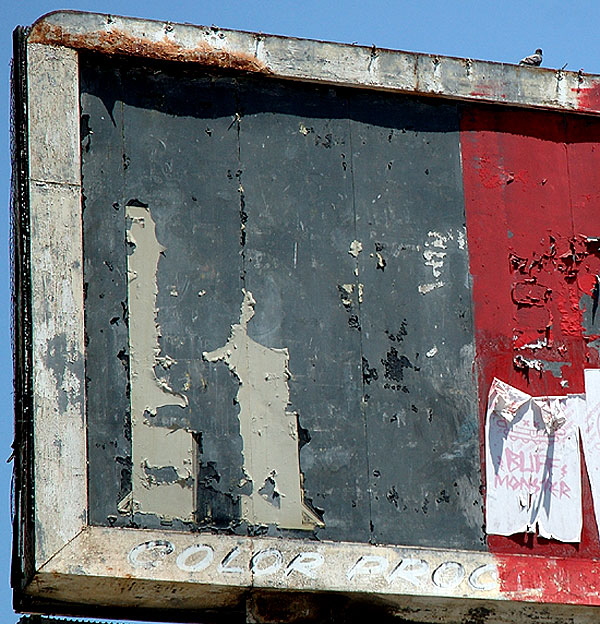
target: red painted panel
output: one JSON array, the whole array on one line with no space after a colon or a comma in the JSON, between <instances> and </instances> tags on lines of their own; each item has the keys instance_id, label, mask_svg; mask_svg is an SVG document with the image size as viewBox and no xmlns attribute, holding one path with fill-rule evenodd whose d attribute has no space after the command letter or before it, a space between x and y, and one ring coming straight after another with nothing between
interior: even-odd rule
<instances>
[{"instance_id":1,"label":"red painted panel","mask_svg":"<svg viewBox=\"0 0 600 624\"><path fill-rule=\"evenodd\" d=\"M483 432L487 393L494 376L532 395L561 395L584 392L583 369L599 367L598 349L592 342L599 338L590 327L600 271L600 241L592 240L600 234L600 120L579 116L481 106L465 109L461 124L461 137L467 229L473 287L477 360L480 394L481 431ZM496 553L523 553L561 557L600 557L600 548L588 481L584 473L583 486L584 526L581 544L566 544L529 535L489 536L489 548ZM536 370L536 361L544 362L545 370Z\"/></svg>"},{"instance_id":2,"label":"red painted panel","mask_svg":"<svg viewBox=\"0 0 600 624\"><path fill-rule=\"evenodd\" d=\"M582 88L573 89L577 94L578 109L583 111L588 110L597 111L600 104L600 84L597 82L592 82L591 86Z\"/></svg>"},{"instance_id":3,"label":"red painted panel","mask_svg":"<svg viewBox=\"0 0 600 624\"><path fill-rule=\"evenodd\" d=\"M501 590L505 596L513 600L530 600L544 602L591 605L600 605L600 561L572 559L551 559L543 557L526 557L511 555L497 555Z\"/></svg>"}]
</instances>

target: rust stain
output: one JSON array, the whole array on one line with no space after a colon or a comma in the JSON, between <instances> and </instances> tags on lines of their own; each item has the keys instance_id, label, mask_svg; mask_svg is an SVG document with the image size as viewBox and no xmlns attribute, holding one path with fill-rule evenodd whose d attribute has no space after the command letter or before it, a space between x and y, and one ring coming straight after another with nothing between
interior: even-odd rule
<instances>
[{"instance_id":1,"label":"rust stain","mask_svg":"<svg viewBox=\"0 0 600 624\"><path fill-rule=\"evenodd\" d=\"M40 22L33 27L28 38L28 42L62 46L82 50L88 50L110 55L119 55L136 56L159 60L192 62L209 67L257 73L272 73L268 67L250 54L216 49L205 42L201 42L194 48L186 48L166 38L159 42L141 37L135 37L128 33L118 29L107 31L96 31L83 34L74 34L54 24Z\"/></svg>"}]
</instances>

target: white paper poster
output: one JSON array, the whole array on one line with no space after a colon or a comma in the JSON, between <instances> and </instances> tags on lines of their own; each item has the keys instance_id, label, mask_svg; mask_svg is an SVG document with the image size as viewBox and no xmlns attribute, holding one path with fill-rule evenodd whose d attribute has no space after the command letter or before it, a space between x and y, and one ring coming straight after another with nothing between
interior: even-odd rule
<instances>
[{"instance_id":1,"label":"white paper poster","mask_svg":"<svg viewBox=\"0 0 600 624\"><path fill-rule=\"evenodd\" d=\"M580 542L582 522L581 481L579 443L579 426L586 418L585 395L551 396L533 397L495 378L490 389L486 422L486 470L487 484L486 507L487 532L491 534L508 535L525 532L538 532L541 536L568 542Z\"/></svg>"},{"instance_id":2,"label":"white paper poster","mask_svg":"<svg viewBox=\"0 0 600 624\"><path fill-rule=\"evenodd\" d=\"M584 371L587 410L581 426L581 432L582 444L588 476L590 483L597 525L600 527L600 369L589 369Z\"/></svg>"}]
</instances>

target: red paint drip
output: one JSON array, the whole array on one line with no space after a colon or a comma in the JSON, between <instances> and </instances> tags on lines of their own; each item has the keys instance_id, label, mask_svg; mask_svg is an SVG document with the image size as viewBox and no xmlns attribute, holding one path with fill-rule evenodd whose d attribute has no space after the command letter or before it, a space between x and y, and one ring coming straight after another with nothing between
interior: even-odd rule
<instances>
[{"instance_id":1,"label":"red paint drip","mask_svg":"<svg viewBox=\"0 0 600 624\"><path fill-rule=\"evenodd\" d=\"M466 217L474 304L475 336L480 402L480 429L482 441L488 389L494 376L532 395L561 395L584 392L583 369L600 366L598 351L591 343L600 333L600 308L596 319L600 265L600 193L600 119L565 115L554 113L474 106L467 107L461 122L461 141ZM566 544L532 535L488 536L489 549L507 555L527 554L578 559L573 571L587 558L600 558L600 546L587 477L582 467L584 523L582 538L579 544ZM531 591L549 601L562 594L540 581L546 560L541 558L540 569L521 570L518 583L508 565L501 578L506 592ZM561 378L548 369L540 371L527 367L526 360L564 362ZM600 106L600 85L595 96ZM575 583L576 571L569 577Z\"/></svg>"}]
</instances>

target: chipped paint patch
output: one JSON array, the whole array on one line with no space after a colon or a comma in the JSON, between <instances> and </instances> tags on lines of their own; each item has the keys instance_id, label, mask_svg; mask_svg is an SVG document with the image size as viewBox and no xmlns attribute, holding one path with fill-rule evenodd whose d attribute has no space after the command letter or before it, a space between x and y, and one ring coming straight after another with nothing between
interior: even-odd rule
<instances>
[{"instance_id":1,"label":"chipped paint patch","mask_svg":"<svg viewBox=\"0 0 600 624\"><path fill-rule=\"evenodd\" d=\"M317 526L323 526L323 522L305 502L300 469L297 414L286 410L289 404L288 369L289 355L287 349L269 348L254 341L247 333L247 325L254 315L255 301L250 291L245 291L241 309L240 322L233 325L229 339L224 347L202 354L208 362L224 362L239 381L237 400L240 407L239 417L241 434L243 442L243 470L251 482L253 492L241 495L242 518L253 524L274 524L282 528L311 530Z\"/></svg>"},{"instance_id":2,"label":"chipped paint patch","mask_svg":"<svg viewBox=\"0 0 600 624\"><path fill-rule=\"evenodd\" d=\"M382 243L376 241L375 246L375 252L370 254L370 258L376 258L377 262L376 268L384 272L387 262L382 253L385 247Z\"/></svg>"},{"instance_id":3,"label":"chipped paint patch","mask_svg":"<svg viewBox=\"0 0 600 624\"><path fill-rule=\"evenodd\" d=\"M357 258L360 253L362 252L363 248L362 242L358 241L359 240L354 240L350 245L350 247L348 253L354 257Z\"/></svg>"},{"instance_id":4,"label":"chipped paint patch","mask_svg":"<svg viewBox=\"0 0 600 624\"><path fill-rule=\"evenodd\" d=\"M193 521L196 508L196 444L191 433L182 429L173 430L152 425L152 418L159 408L167 406L188 407L187 397L172 390L166 379L158 378L154 368L158 365L167 370L175 361L167 355L160 356L159 338L160 332L156 322L157 271L160 254L165 250L156 239L155 223L148 208L140 205L128 205L126 209L128 245L132 246L132 252L127 256L130 366L130 387L132 442L132 493L119 503L120 513L151 513L166 518L178 517L187 522ZM156 478L167 474L173 475L170 479Z\"/></svg>"},{"instance_id":5,"label":"chipped paint patch","mask_svg":"<svg viewBox=\"0 0 600 624\"><path fill-rule=\"evenodd\" d=\"M449 239L453 238L452 233L444 234L439 233L441 232L432 231L428 231L428 237L432 240L429 242L425 242L425 246L432 246L441 249L447 249L447 243Z\"/></svg>"},{"instance_id":6,"label":"chipped paint patch","mask_svg":"<svg viewBox=\"0 0 600 624\"><path fill-rule=\"evenodd\" d=\"M338 285L338 290L339 290L342 303L346 308L350 308L353 302L352 301L351 296L354 290L354 284L350 283L347 283Z\"/></svg>"},{"instance_id":7,"label":"chipped paint patch","mask_svg":"<svg viewBox=\"0 0 600 624\"><path fill-rule=\"evenodd\" d=\"M352 299L352 295L356 290L358 297L358 302L359 304L363 302L364 290L364 284L360 283L356 285L352 283L345 283L343 284L338 284L338 290L340 294L340 298L343 305L348 309L350 309L354 303Z\"/></svg>"},{"instance_id":8,"label":"chipped paint patch","mask_svg":"<svg viewBox=\"0 0 600 624\"><path fill-rule=\"evenodd\" d=\"M423 256L425 259L425 266L431 266L433 275L435 278L439 278L441 275L441 270L444 264L444 259L448 253L442 252L427 249L423 252Z\"/></svg>"},{"instance_id":9,"label":"chipped paint patch","mask_svg":"<svg viewBox=\"0 0 600 624\"><path fill-rule=\"evenodd\" d=\"M513 358L515 368L526 370L535 370L541 372L548 370L555 378L562 378L562 366L571 366L571 362L561 361L552 361L525 357L519 354L518 354Z\"/></svg>"},{"instance_id":10,"label":"chipped paint patch","mask_svg":"<svg viewBox=\"0 0 600 624\"><path fill-rule=\"evenodd\" d=\"M437 282L422 284L418 286L418 291L423 295L424 295L436 289L444 286L444 281L437 281Z\"/></svg>"},{"instance_id":11,"label":"chipped paint patch","mask_svg":"<svg viewBox=\"0 0 600 624\"><path fill-rule=\"evenodd\" d=\"M460 251L466 249L466 236L464 228L463 229L451 230L443 233L436 231L428 231L427 238L421 247L417 244L416 251L423 249L422 253L424 260L424 265L431 268L432 277L435 278L433 282L419 284L418 291L423 295L427 294L436 289L445 286L445 281L440 279L443 273L445 260L448 254L448 245L452 241Z\"/></svg>"}]
</instances>

